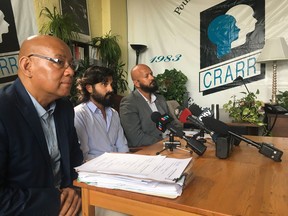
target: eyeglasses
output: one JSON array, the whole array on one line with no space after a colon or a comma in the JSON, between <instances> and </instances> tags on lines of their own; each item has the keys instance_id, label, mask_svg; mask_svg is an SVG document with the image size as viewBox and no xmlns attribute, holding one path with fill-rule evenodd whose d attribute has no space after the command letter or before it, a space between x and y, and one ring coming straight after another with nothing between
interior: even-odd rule
<instances>
[{"instance_id":1,"label":"eyeglasses","mask_svg":"<svg viewBox=\"0 0 288 216\"><path fill-rule=\"evenodd\" d=\"M77 71L78 67L79 67L79 63L78 62L74 60L71 62L70 63L66 62L63 60L57 58L53 58L45 56L44 56L37 54L31 54L27 56L30 57L36 57L44 59L49 61L55 64L57 68L62 69L67 69L69 66L72 70Z\"/></svg>"}]
</instances>

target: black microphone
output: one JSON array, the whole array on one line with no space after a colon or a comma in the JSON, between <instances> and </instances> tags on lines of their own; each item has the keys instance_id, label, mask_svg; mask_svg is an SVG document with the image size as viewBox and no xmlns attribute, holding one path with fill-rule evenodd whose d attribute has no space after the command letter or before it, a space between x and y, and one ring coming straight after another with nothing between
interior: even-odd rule
<instances>
[{"instance_id":1,"label":"black microphone","mask_svg":"<svg viewBox=\"0 0 288 216\"><path fill-rule=\"evenodd\" d=\"M268 157L277 162L281 162L281 158L283 154L283 152L272 145L267 143L259 143L251 140L247 138L233 132L229 130L229 128L225 123L210 117L206 117L204 118L203 119L203 123L209 128L217 133L219 132L220 133L229 134L255 147L260 150L258 152L262 154L267 157Z\"/></svg>"},{"instance_id":2,"label":"black microphone","mask_svg":"<svg viewBox=\"0 0 288 216\"><path fill-rule=\"evenodd\" d=\"M187 146L191 148L195 153L201 156L205 152L207 147L203 144L195 139L194 138L185 136L185 134L182 129L174 126L171 123L173 120L174 119L167 114L162 115L158 112L153 112L151 115L151 120L156 123L156 124L157 129L164 133L166 129L173 133L177 136L183 139L187 142Z\"/></svg>"},{"instance_id":3,"label":"black microphone","mask_svg":"<svg viewBox=\"0 0 288 216\"><path fill-rule=\"evenodd\" d=\"M202 130L209 134L216 145L216 151L215 153L216 157L223 159L228 158L232 150L232 147L230 137L226 135L228 134L226 132L216 133L205 126L205 124L192 114L188 108L184 108L180 106L175 109L175 114L177 118L178 118L180 122L184 122L188 121L190 122ZM211 116L212 114L209 109L204 109L204 111L198 116L201 116L200 120L206 116Z\"/></svg>"},{"instance_id":4,"label":"black microphone","mask_svg":"<svg viewBox=\"0 0 288 216\"><path fill-rule=\"evenodd\" d=\"M204 130L205 132L211 136L214 141L213 137L214 139L215 137L215 132L211 130L204 125L202 121L199 120L199 118L193 115L188 108L185 108L181 106L178 106L175 110L174 112L176 117L177 117L179 121L183 123L190 122L196 126L200 129ZM202 120L202 117L201 118Z\"/></svg>"},{"instance_id":5,"label":"black microphone","mask_svg":"<svg viewBox=\"0 0 288 216\"><path fill-rule=\"evenodd\" d=\"M190 106L189 105L189 109L193 114L194 115L198 117L202 112L202 108L198 105L194 103Z\"/></svg>"},{"instance_id":6,"label":"black microphone","mask_svg":"<svg viewBox=\"0 0 288 216\"><path fill-rule=\"evenodd\" d=\"M233 83L236 83L241 82L242 85L243 83L246 89L248 94L250 94L250 93L246 84L242 76L238 76L234 81L233 79Z\"/></svg>"}]
</instances>

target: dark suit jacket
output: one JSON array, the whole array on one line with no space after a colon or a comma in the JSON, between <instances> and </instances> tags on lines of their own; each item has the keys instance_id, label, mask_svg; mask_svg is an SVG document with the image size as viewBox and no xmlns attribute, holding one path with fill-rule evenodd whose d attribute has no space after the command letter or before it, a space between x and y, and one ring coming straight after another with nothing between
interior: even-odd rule
<instances>
[{"instance_id":1,"label":"dark suit jacket","mask_svg":"<svg viewBox=\"0 0 288 216\"><path fill-rule=\"evenodd\" d=\"M42 215L53 216L59 214L60 204L60 191L53 186L53 174L48 149L45 138L37 112L27 92L18 78L12 85L6 87L0 91L0 192L0 215ZM56 107L54 113L54 117L57 134L58 143L61 154L61 162L62 180L61 187L65 187L72 186L73 179L77 178L77 174L73 168L81 164L83 160L82 153L80 149L74 124L74 112L71 103L66 99L60 99L56 101Z\"/></svg>"},{"instance_id":2,"label":"dark suit jacket","mask_svg":"<svg viewBox=\"0 0 288 216\"><path fill-rule=\"evenodd\" d=\"M152 111L148 104L139 92L136 90L130 94L122 99L120 105L120 117L121 123L125 133L128 143L129 147L136 147L154 144L158 141L162 140L162 132L157 129L155 123L151 119ZM157 99L156 99L155 103L158 110L161 114L170 114L167 103L166 104L165 98L161 95L156 94Z\"/></svg>"}]
</instances>

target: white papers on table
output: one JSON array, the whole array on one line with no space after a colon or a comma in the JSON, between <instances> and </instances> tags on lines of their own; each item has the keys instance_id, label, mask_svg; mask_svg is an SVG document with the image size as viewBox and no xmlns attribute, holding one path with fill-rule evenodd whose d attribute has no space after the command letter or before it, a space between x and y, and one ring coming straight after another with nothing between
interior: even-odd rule
<instances>
[{"instance_id":1,"label":"white papers on table","mask_svg":"<svg viewBox=\"0 0 288 216\"><path fill-rule=\"evenodd\" d=\"M104 153L98 157L93 159L78 167L76 167L76 171L96 173L116 174L120 175L127 176L144 179L149 179L166 182L173 183L180 178L187 165L188 165L192 158L183 159L169 158L165 156L159 155L156 156L120 153Z\"/></svg>"},{"instance_id":2,"label":"white papers on table","mask_svg":"<svg viewBox=\"0 0 288 216\"><path fill-rule=\"evenodd\" d=\"M76 168L79 174L78 180L85 183L99 187L114 189L119 189L141 193L152 195L161 196L169 198L175 198L182 194L182 189L185 179L183 175L184 170L190 162L192 158L182 159L169 158L159 155L155 156L131 154L115 153L104 153L103 155L91 160Z\"/></svg>"},{"instance_id":3,"label":"white papers on table","mask_svg":"<svg viewBox=\"0 0 288 216\"><path fill-rule=\"evenodd\" d=\"M175 198L181 195L185 179L185 176L181 176L183 177L175 183L170 183L162 182L151 180L143 180L136 178L126 176L106 174L92 173L79 172L78 179L79 181L87 183L87 184L99 187L113 189L118 189L145 194L164 197L169 198Z\"/></svg>"}]
</instances>

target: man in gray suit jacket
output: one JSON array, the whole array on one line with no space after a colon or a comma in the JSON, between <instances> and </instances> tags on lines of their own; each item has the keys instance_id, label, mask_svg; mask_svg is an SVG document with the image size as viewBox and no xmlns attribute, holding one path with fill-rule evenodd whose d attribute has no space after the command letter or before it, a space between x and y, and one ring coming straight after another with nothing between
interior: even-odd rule
<instances>
[{"instance_id":1,"label":"man in gray suit jacket","mask_svg":"<svg viewBox=\"0 0 288 216\"><path fill-rule=\"evenodd\" d=\"M123 98L120 104L120 117L121 123L125 132L129 147L135 147L151 145L152 144L163 139L163 133L157 129L155 123L151 119L151 115L154 111L158 111L162 114L170 114L169 111L168 106L163 96L154 93L158 88L157 84L154 78L152 70L146 65L142 64L137 64L131 71L131 77L133 82L136 89L132 93L127 96Z\"/></svg>"}]
</instances>

